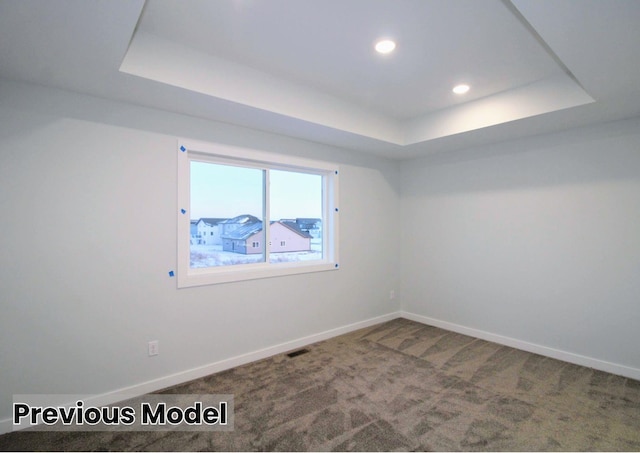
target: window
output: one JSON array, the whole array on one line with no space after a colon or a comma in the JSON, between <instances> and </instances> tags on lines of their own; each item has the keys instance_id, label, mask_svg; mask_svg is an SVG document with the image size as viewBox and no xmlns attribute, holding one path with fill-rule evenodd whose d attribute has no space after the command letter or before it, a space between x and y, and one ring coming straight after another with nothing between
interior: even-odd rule
<instances>
[{"instance_id":1,"label":"window","mask_svg":"<svg viewBox=\"0 0 640 453\"><path fill-rule=\"evenodd\" d=\"M220 145L186 142L178 143L178 287L184 287L338 269L337 227L338 223L338 167L333 164ZM197 230L192 231L190 225L207 224L211 234L206 241L199 239Z\"/></svg>"}]
</instances>

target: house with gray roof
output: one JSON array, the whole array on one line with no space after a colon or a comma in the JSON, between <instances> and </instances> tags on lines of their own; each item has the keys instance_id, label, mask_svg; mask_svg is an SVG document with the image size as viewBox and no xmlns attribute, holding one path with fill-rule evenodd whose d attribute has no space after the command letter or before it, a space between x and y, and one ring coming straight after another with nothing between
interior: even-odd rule
<instances>
[{"instance_id":1,"label":"house with gray roof","mask_svg":"<svg viewBox=\"0 0 640 453\"><path fill-rule=\"evenodd\" d=\"M312 236L308 233L302 230L294 223L279 221L272 221L270 224L270 232L271 240L269 246L270 253L275 253L309 251L311 250L311 242ZM222 235L223 250L226 251L245 254L258 254L263 252L264 246L264 237L262 223L263 222L259 221L245 225L230 232Z\"/></svg>"},{"instance_id":2,"label":"house with gray roof","mask_svg":"<svg viewBox=\"0 0 640 453\"><path fill-rule=\"evenodd\" d=\"M222 236L230 233L235 230L244 226L254 224L261 221L257 217L248 214L244 214L231 218L200 218L196 225L197 233L195 238L192 237L192 243L207 245L222 245Z\"/></svg>"},{"instance_id":3,"label":"house with gray roof","mask_svg":"<svg viewBox=\"0 0 640 453\"><path fill-rule=\"evenodd\" d=\"M296 218L294 219L282 219L279 221L289 224L293 224L297 228L302 231L307 233L313 237L311 238L322 238L322 220L319 218Z\"/></svg>"},{"instance_id":4,"label":"house with gray roof","mask_svg":"<svg viewBox=\"0 0 640 453\"><path fill-rule=\"evenodd\" d=\"M192 231L192 243L197 244L212 245L221 244L220 233L220 223L229 219L221 218L201 218L196 221L196 234L194 236Z\"/></svg>"}]
</instances>

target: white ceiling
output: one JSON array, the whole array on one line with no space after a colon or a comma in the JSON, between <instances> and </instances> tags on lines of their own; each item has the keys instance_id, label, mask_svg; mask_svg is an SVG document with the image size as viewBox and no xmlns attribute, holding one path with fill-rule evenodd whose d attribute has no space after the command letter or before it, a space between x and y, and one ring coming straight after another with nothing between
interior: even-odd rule
<instances>
[{"instance_id":1,"label":"white ceiling","mask_svg":"<svg viewBox=\"0 0 640 453\"><path fill-rule=\"evenodd\" d=\"M313 0L0 0L0 76L192 115L397 158L404 158L640 115L640 0ZM398 43L395 53L385 56L374 53L373 44L379 37L391 37ZM462 81L471 85L471 91L462 97L452 94L451 88Z\"/></svg>"}]
</instances>

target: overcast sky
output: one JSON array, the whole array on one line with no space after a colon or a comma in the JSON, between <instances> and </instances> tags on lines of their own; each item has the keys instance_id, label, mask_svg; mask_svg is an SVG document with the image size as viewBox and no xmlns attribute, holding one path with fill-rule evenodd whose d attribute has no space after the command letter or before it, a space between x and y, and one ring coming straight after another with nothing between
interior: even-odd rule
<instances>
[{"instance_id":1,"label":"overcast sky","mask_svg":"<svg viewBox=\"0 0 640 453\"><path fill-rule=\"evenodd\" d=\"M190 218L195 220L204 217L230 218L243 214L249 214L262 218L262 198L263 170L191 161L191 209ZM322 176L294 172L271 170L270 174L271 190L271 220L302 217L322 218Z\"/></svg>"}]
</instances>

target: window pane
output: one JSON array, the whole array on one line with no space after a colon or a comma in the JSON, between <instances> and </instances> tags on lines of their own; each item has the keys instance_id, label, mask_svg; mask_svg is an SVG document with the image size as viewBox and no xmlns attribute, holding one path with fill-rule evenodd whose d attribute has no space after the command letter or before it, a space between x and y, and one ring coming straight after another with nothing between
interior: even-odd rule
<instances>
[{"instance_id":1,"label":"window pane","mask_svg":"<svg viewBox=\"0 0 640 453\"><path fill-rule=\"evenodd\" d=\"M262 231L264 171L259 169L230 166L204 162L190 161L190 204L191 221L190 268L198 268L265 262L263 229Z\"/></svg>"},{"instance_id":2,"label":"window pane","mask_svg":"<svg viewBox=\"0 0 640 453\"><path fill-rule=\"evenodd\" d=\"M322 260L323 254L322 215L323 211L322 200L322 176L313 174L288 171L270 170L270 243L270 263L315 260Z\"/></svg>"}]
</instances>

